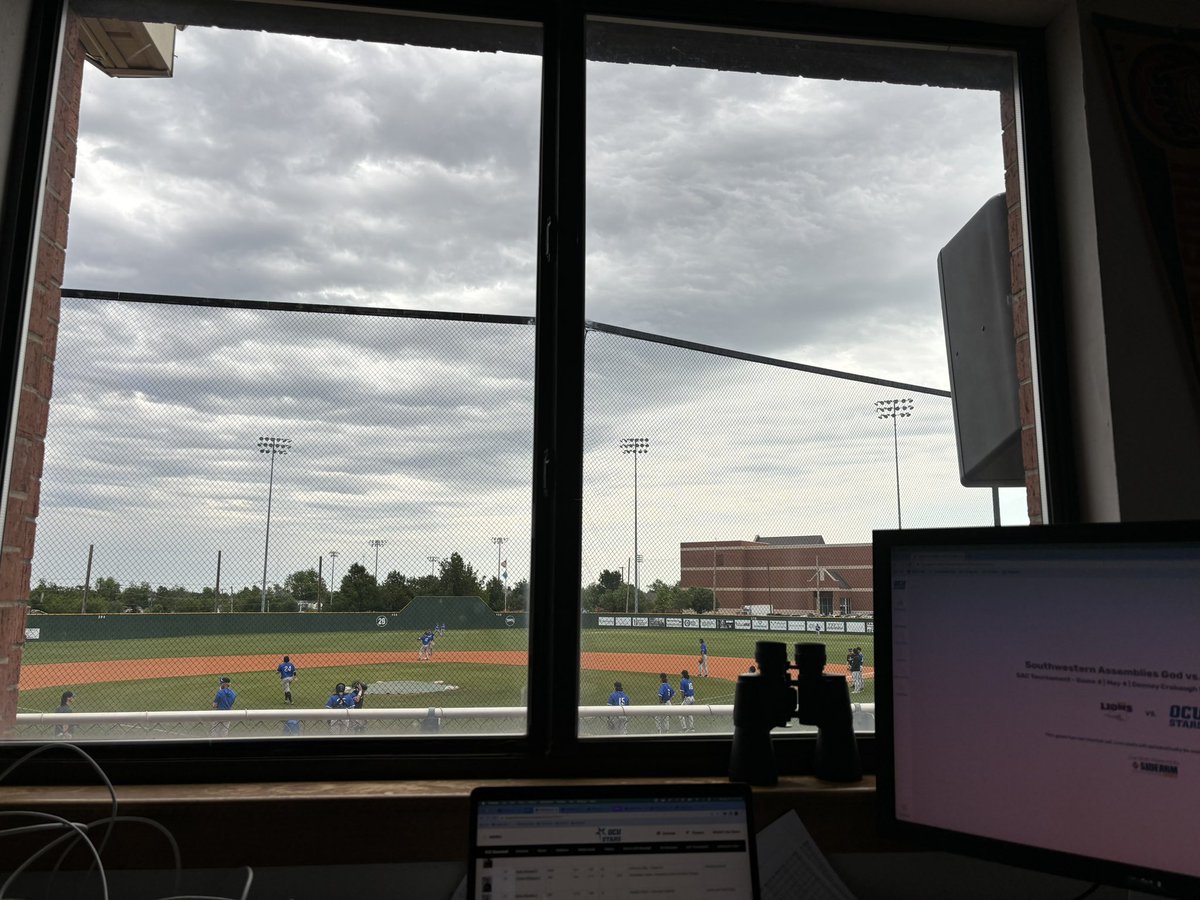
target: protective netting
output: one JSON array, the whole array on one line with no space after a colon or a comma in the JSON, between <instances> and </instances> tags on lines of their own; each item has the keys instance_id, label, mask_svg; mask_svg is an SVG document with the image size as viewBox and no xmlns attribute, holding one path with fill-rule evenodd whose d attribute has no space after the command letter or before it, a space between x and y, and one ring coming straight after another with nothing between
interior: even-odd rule
<instances>
[{"instance_id":1,"label":"protective netting","mask_svg":"<svg viewBox=\"0 0 1200 900\"><path fill-rule=\"evenodd\" d=\"M20 704L23 717L51 712L69 689L78 713L202 712L214 709L222 676L231 678L235 711L324 708L340 684L367 683L364 709L397 713L365 722L369 734L417 734L427 705L448 709L517 709L522 715L444 717L440 730L498 734L524 729L532 455L534 324L526 319L303 308L264 304L160 303L67 296L63 306L35 552ZM697 703L725 705L760 633L686 619L701 612L736 617L683 562L682 544L777 535L820 535L827 544L868 544L872 527L909 526L990 524L993 514L991 493L959 486L950 401L944 397L645 339L597 326L587 331L581 606L586 613L637 612L626 621L585 617L580 702L602 705L619 680L637 705L654 702L660 673L697 675L699 638L707 638L715 672L697 684ZM186 717L173 721L79 723L96 738L204 736L213 724ZM827 635L834 664L859 645L870 668L872 634ZM229 734L284 734L285 718L231 720ZM876 400L913 396L913 414L894 423L876 418ZM790 608L791 616L839 615L816 591L811 609ZM611 734L607 716L583 716L581 734ZM766 574L768 596L798 574L782 567ZM286 697L279 668L286 654L299 668ZM725 715L705 715L702 729L729 730ZM870 619L870 601L858 596L852 617ZM623 453L622 439L643 438L639 453ZM652 716L626 733L653 732ZM329 727L315 718L299 730Z\"/></svg>"}]
</instances>

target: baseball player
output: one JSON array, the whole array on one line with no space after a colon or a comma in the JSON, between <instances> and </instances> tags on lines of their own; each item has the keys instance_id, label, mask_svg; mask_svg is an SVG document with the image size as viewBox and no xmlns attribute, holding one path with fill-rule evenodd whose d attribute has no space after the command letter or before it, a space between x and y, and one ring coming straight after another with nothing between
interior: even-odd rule
<instances>
[{"instance_id":1,"label":"baseball player","mask_svg":"<svg viewBox=\"0 0 1200 900\"><path fill-rule=\"evenodd\" d=\"M221 676L218 683L219 687L214 697L213 708L219 710L232 710L236 699L236 694L231 687L231 679L226 676ZM212 737L226 737L229 731L229 721L218 721L213 723L211 733Z\"/></svg>"},{"instance_id":2,"label":"baseball player","mask_svg":"<svg viewBox=\"0 0 1200 900\"><path fill-rule=\"evenodd\" d=\"M689 674L688 670L682 670L679 691L681 695L681 703L688 706L695 704L695 694L694 685ZM694 716L690 714L679 716L680 725L683 731L694 731Z\"/></svg>"},{"instance_id":3,"label":"baseball player","mask_svg":"<svg viewBox=\"0 0 1200 900\"><path fill-rule=\"evenodd\" d=\"M629 696L624 692L622 682L614 682L614 691L608 696L607 705L619 707L621 711L621 716L608 716L609 729L623 734L627 732L628 718L624 711L630 700Z\"/></svg>"},{"instance_id":4,"label":"baseball player","mask_svg":"<svg viewBox=\"0 0 1200 900\"><path fill-rule=\"evenodd\" d=\"M700 640L700 655L698 663L697 677L708 677L708 661L707 663L708 649L705 641L702 637Z\"/></svg>"},{"instance_id":5,"label":"baseball player","mask_svg":"<svg viewBox=\"0 0 1200 900\"><path fill-rule=\"evenodd\" d=\"M297 673L296 667L290 660L290 656L284 655L282 663L276 668L280 676L286 704L290 704L293 702L291 690L291 684Z\"/></svg>"},{"instance_id":6,"label":"baseball player","mask_svg":"<svg viewBox=\"0 0 1200 900\"><path fill-rule=\"evenodd\" d=\"M353 708L354 702L353 696L347 693L346 685L340 682L335 685L335 692L329 698L325 704L326 708L337 709ZM348 730L349 721L345 718L329 719L331 733L342 733Z\"/></svg>"},{"instance_id":7,"label":"baseball player","mask_svg":"<svg viewBox=\"0 0 1200 900\"><path fill-rule=\"evenodd\" d=\"M664 705L670 705L675 692L673 687L669 684L667 675L664 673L660 673L660 684L658 690L658 695L660 703ZM655 715L656 726L659 733L669 732L670 728L670 715L660 716Z\"/></svg>"}]
</instances>

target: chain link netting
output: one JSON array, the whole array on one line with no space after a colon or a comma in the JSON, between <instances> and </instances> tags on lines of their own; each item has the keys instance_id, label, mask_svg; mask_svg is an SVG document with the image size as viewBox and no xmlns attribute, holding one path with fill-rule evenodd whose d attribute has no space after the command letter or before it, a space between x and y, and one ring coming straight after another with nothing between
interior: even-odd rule
<instances>
[{"instance_id":1,"label":"chain link netting","mask_svg":"<svg viewBox=\"0 0 1200 900\"><path fill-rule=\"evenodd\" d=\"M288 711L322 709L340 684L367 683L365 709L389 713L346 734L418 734L428 709L518 710L522 715L439 716L439 733L509 733L524 729L532 455L534 327L532 321L510 317L403 314L247 304L138 302L65 296L48 433L20 698L21 730L50 728L41 719L71 689L76 713L180 713L178 720L78 722L84 739L191 738L210 736L212 724L189 714L213 709L220 675L232 678L237 710L279 710L278 715L230 721L229 736L286 733ZM595 326L586 336L582 608L602 613L589 590L619 571L618 589L643 613L690 613L698 595L682 591L681 544L693 541L745 541L771 535L820 535L830 544L869 544L872 528L906 526L990 524L992 495L959 486L951 409L948 398L640 338ZM606 627L585 615L580 702L601 705L620 680L635 704L653 703L661 670L677 685L680 671L698 665L696 639L707 636L718 675L697 682L697 703L729 704L735 676L753 655L754 634L641 627ZM912 416L893 422L876 419L875 400L913 397ZM301 669L286 707L277 666L289 654ZM832 662L861 644L870 662L870 634L831 640ZM586 715L579 722L584 735L612 734L608 716ZM699 730L729 731L723 714L699 716ZM297 732L330 734L327 721L301 718ZM635 718L627 733L653 733L652 719ZM645 438L641 454L622 453L621 440Z\"/></svg>"}]
</instances>

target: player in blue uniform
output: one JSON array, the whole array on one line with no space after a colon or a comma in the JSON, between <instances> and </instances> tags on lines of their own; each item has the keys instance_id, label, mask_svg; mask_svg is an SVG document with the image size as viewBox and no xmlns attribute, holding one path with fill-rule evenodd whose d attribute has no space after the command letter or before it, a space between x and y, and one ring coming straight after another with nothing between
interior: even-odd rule
<instances>
[{"instance_id":1,"label":"player in blue uniform","mask_svg":"<svg viewBox=\"0 0 1200 900\"><path fill-rule=\"evenodd\" d=\"M325 704L326 708L337 709L353 708L353 696L346 693L346 684L338 682L335 688L335 692L329 698ZM348 730L349 721L345 717L329 720L330 729L331 733L342 733Z\"/></svg>"},{"instance_id":2,"label":"player in blue uniform","mask_svg":"<svg viewBox=\"0 0 1200 900\"><path fill-rule=\"evenodd\" d=\"M419 655L419 660L431 660L434 637L433 632L428 630L421 635L420 640L421 645Z\"/></svg>"},{"instance_id":3,"label":"player in blue uniform","mask_svg":"<svg viewBox=\"0 0 1200 900\"><path fill-rule=\"evenodd\" d=\"M660 703L664 705L670 705L675 692L673 687L669 684L667 675L664 673L660 673L660 684L658 690L658 695ZM655 715L656 726L659 733L670 731L670 715L662 716Z\"/></svg>"},{"instance_id":4,"label":"player in blue uniform","mask_svg":"<svg viewBox=\"0 0 1200 900\"><path fill-rule=\"evenodd\" d=\"M695 692L693 682L690 677L688 670L682 670L679 691L681 695L681 703L684 705L693 705L695 701ZM686 716L680 714L679 718L680 724L683 731L694 731L694 716L690 714Z\"/></svg>"},{"instance_id":5,"label":"player in blue uniform","mask_svg":"<svg viewBox=\"0 0 1200 900\"><path fill-rule=\"evenodd\" d=\"M708 677L708 649L704 639L700 639L700 654L698 666L697 677Z\"/></svg>"},{"instance_id":6,"label":"player in blue uniform","mask_svg":"<svg viewBox=\"0 0 1200 900\"><path fill-rule=\"evenodd\" d=\"M607 701L608 705L621 708L621 716L608 716L609 729L623 734L627 732L628 718L623 709L630 703L629 695L625 693L621 682L615 682L613 691L609 696Z\"/></svg>"},{"instance_id":7,"label":"player in blue uniform","mask_svg":"<svg viewBox=\"0 0 1200 900\"><path fill-rule=\"evenodd\" d=\"M236 694L231 687L231 679L225 675L219 678L219 688L214 697L213 708L219 710L232 710L236 699ZM229 721L218 721L213 723L211 733L213 737L225 737L229 731Z\"/></svg>"},{"instance_id":8,"label":"player in blue uniform","mask_svg":"<svg viewBox=\"0 0 1200 900\"><path fill-rule=\"evenodd\" d=\"M290 661L290 657L285 655L282 662L277 668L280 677L286 703L290 704L293 702L292 698L291 687L292 681L297 673L297 667Z\"/></svg>"}]
</instances>

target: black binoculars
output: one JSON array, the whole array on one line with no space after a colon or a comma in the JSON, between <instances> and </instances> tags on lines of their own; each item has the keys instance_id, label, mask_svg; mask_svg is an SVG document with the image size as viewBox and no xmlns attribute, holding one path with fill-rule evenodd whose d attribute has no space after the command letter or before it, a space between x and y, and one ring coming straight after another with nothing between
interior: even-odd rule
<instances>
[{"instance_id":1,"label":"black binoculars","mask_svg":"<svg viewBox=\"0 0 1200 900\"><path fill-rule=\"evenodd\" d=\"M734 729L730 763L730 780L757 785L773 785L779 780L770 733L773 728L786 726L794 715L802 724L817 726L818 732L814 753L813 774L824 780L846 782L861 781L862 770L853 728L853 717L846 679L841 676L824 674L826 651L824 643L799 643L795 645L795 666L789 665L786 645L780 642L758 641L755 648L756 671L738 676L734 702ZM798 673L794 679L788 674L791 668Z\"/></svg>"}]
</instances>

